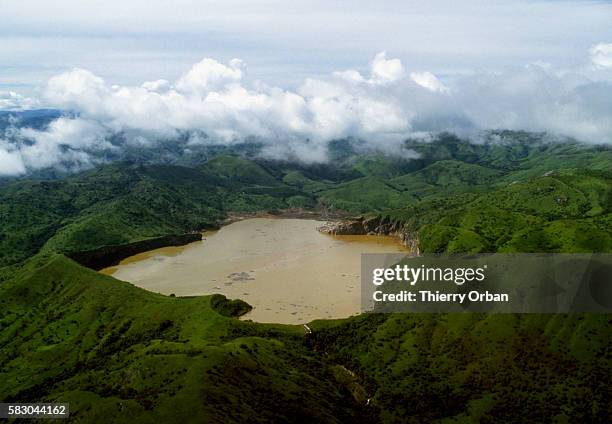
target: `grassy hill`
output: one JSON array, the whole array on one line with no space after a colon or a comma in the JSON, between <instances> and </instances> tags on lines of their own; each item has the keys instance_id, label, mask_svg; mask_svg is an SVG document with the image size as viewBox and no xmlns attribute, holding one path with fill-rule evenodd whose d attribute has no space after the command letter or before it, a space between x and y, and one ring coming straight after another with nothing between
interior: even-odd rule
<instances>
[{"instance_id":1,"label":"grassy hill","mask_svg":"<svg viewBox=\"0 0 612 424\"><path fill-rule=\"evenodd\" d=\"M356 213L375 211L390 208L396 208L410 203L414 198L409 194L403 193L381 177L369 176L336 185L333 189L324 190L317 193L319 202L329 208L338 209Z\"/></svg>"},{"instance_id":2,"label":"grassy hill","mask_svg":"<svg viewBox=\"0 0 612 424\"><path fill-rule=\"evenodd\" d=\"M612 229L609 224L612 211L612 175L608 172L567 170L555 174L531 179L521 182L506 184L489 192L428 199L402 209L387 211L382 215L389 219L406 223L412 230L419 232L422 251L435 253L444 252L579 252L612 251Z\"/></svg>"},{"instance_id":3,"label":"grassy hill","mask_svg":"<svg viewBox=\"0 0 612 424\"><path fill-rule=\"evenodd\" d=\"M12 183L0 189L0 214L3 224L0 230L0 265L6 265L23 260L41 250L56 251L66 251L91 248L111 244L119 244L169 234L181 233L213 224L223 215L221 199L215 181L198 171L190 168L163 166L135 167L112 165L80 175L57 181L27 181Z\"/></svg>"},{"instance_id":4,"label":"grassy hill","mask_svg":"<svg viewBox=\"0 0 612 424\"><path fill-rule=\"evenodd\" d=\"M0 347L0 397L5 400L34 401L43 399L70 403L72 418L81 422L245 422L294 421L340 422L352 420L359 407L346 389L331 377L331 371L319 357L302 345L303 333L302 326L262 325L239 321L222 313L234 309L222 295L185 298L175 298L151 293L84 268L61 255L46 259L33 259L16 276L0 286Z\"/></svg>"},{"instance_id":5,"label":"grassy hill","mask_svg":"<svg viewBox=\"0 0 612 424\"><path fill-rule=\"evenodd\" d=\"M469 192L488 191L494 186L502 175L501 171L496 170L482 166L453 160L440 160L418 171L391 179L390 184L397 188L414 196L418 199L433 196L441 196Z\"/></svg>"}]
</instances>

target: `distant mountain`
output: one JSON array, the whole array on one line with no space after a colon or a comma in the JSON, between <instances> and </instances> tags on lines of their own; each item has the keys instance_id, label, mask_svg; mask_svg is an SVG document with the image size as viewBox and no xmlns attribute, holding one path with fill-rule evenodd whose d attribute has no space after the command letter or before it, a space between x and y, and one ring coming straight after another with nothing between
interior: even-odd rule
<instances>
[{"instance_id":1,"label":"distant mountain","mask_svg":"<svg viewBox=\"0 0 612 424\"><path fill-rule=\"evenodd\" d=\"M325 171L327 179L347 181L359 177L376 177L389 178L402 176L442 160L453 160L505 172L514 171L522 166L525 172L533 176L551 169L555 169L559 161L566 168L573 159L574 167L591 167L605 168L610 155L610 147L604 144L596 146L551 136L545 133L535 133L515 131L487 131L471 138L463 138L447 133L438 134L429 139L408 139L403 144L402 153L391 154L376 150L368 141L351 138L332 140L327 145L328 162L317 165L296 157L284 159L291 168L314 173L314 179L320 178ZM52 136L53 143L61 143L58 148L62 153L48 152L59 156L53 164L30 166L26 164L27 171L26 175L0 177L0 186L8 181L21 178L42 179L60 179L68 175L101 165L121 162L136 165L171 165L196 167L219 155L238 155L261 163L270 162L273 168L277 168L278 159L273 160L266 156L262 140L250 139L226 144L209 140L205 133L179 132L167 138L157 138L141 142L134 142L133 135L126 132L118 132L106 137L106 144L100 143L81 144L72 142L62 143ZM30 135L20 130L27 128L44 132L55 119L64 116L73 118L78 115L74 112L49 109L23 111L0 111L0 139L17 149L35 144ZM590 158L585 152L590 151Z\"/></svg>"},{"instance_id":2,"label":"distant mountain","mask_svg":"<svg viewBox=\"0 0 612 424\"><path fill-rule=\"evenodd\" d=\"M44 129L50 122L59 117L62 116L63 112L56 109L38 109L36 110L12 111L0 110L0 131L3 131L10 126L23 127L28 127L36 129Z\"/></svg>"},{"instance_id":3,"label":"distant mountain","mask_svg":"<svg viewBox=\"0 0 612 424\"><path fill-rule=\"evenodd\" d=\"M612 149L573 143L557 144L535 139L474 144L449 135L424 144L410 144L421 158L414 160L351 152L335 163L308 165L283 161L260 160L246 155L226 155L223 150L196 167L169 165L143 165L121 162L61 179L16 181L0 188L0 211L4 224L0 230L0 265L18 262L40 251L65 251L131 242L145 238L196 230L215 223L229 212L273 210L295 207L346 211L350 213L383 213L403 222L410 222L422 235L423 249L430 251L482 251L506 248L534 250L601 249L605 248L608 231L605 227L591 244L568 240L537 243L520 240L519 229L532 238L540 233L543 240L550 236L559 238L573 227L576 234L596 234L600 225L606 226L612 200L609 165L612 161ZM556 229L551 220L566 220L563 231ZM386 177L380 169L389 169Z\"/></svg>"}]
</instances>

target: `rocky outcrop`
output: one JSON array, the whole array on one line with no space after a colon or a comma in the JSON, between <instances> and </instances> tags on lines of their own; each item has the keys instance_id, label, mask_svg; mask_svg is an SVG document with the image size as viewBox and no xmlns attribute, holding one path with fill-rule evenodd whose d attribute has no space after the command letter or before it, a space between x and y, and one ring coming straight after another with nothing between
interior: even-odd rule
<instances>
[{"instance_id":1,"label":"rocky outcrop","mask_svg":"<svg viewBox=\"0 0 612 424\"><path fill-rule=\"evenodd\" d=\"M83 266L97 270L117 264L123 259L136 254L151 250L169 246L181 246L202 239L202 233L185 233L187 234L171 235L120 245L110 245L90 250L73 252L67 253L66 255Z\"/></svg>"},{"instance_id":2,"label":"rocky outcrop","mask_svg":"<svg viewBox=\"0 0 612 424\"><path fill-rule=\"evenodd\" d=\"M387 235L396 237L414 254L419 254L419 240L418 233L408 228L403 222L391 220L389 217L375 216L370 217L360 217L338 221L332 221L328 222L317 228L321 232L334 235Z\"/></svg>"}]
</instances>

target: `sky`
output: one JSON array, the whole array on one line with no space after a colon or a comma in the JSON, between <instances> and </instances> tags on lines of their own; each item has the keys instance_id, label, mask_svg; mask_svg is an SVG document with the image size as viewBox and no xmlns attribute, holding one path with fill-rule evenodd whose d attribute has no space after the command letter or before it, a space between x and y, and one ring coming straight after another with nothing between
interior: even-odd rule
<instances>
[{"instance_id":1,"label":"sky","mask_svg":"<svg viewBox=\"0 0 612 424\"><path fill-rule=\"evenodd\" d=\"M612 41L612 3L599 1L477 1L435 0L425 1L300 1L239 1L175 0L171 2L155 0L54 0L0 0L0 89L17 91L26 95L36 94L50 77L74 67L85 68L115 84L133 84L161 78L174 80L192 65L205 57L226 61L236 57L247 63L252 77L286 88L296 88L305 77L322 76L339 69L364 70L372 56L381 51L386 51L411 69L428 71L438 75L470 72L481 69L493 70L539 61L548 62L560 67L572 67L584 61L585 52L594 44Z\"/></svg>"},{"instance_id":2,"label":"sky","mask_svg":"<svg viewBox=\"0 0 612 424\"><path fill-rule=\"evenodd\" d=\"M127 144L143 146L188 133L192 143L229 143L253 136L267 141L269 156L295 154L308 161L325 160L325 146L330 139L349 136L365 139L382 150L394 151L405 137L445 130L465 133L495 128L543 131L597 143L612 143L612 1L456 1L446 0L414 1L208 1L204 0L144 1L0 0L0 109L62 108L77 111L80 117L61 117L45 130L21 129L0 137L0 175L16 174L56 164L67 150L78 160L88 161L88 151L110 147L106 141L111 134L123 133Z\"/></svg>"}]
</instances>

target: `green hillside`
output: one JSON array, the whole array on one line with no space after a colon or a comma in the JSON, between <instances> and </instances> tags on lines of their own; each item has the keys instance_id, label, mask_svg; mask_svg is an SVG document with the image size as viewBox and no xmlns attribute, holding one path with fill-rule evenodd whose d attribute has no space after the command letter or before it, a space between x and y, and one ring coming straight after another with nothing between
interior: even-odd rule
<instances>
[{"instance_id":1,"label":"green hillside","mask_svg":"<svg viewBox=\"0 0 612 424\"><path fill-rule=\"evenodd\" d=\"M345 389L331 377L331 372L321 359L302 346L303 330L301 326L257 325L222 315L227 302L221 295L187 298L173 298L151 293L81 267L63 256L56 256L46 260L31 260L17 276L0 286L1 311L0 354L1 371L0 396L5 400L34 401L43 399L70 403L72 417L80 422L240 422L292 421L349 421L359 408Z\"/></svg>"},{"instance_id":2,"label":"green hillside","mask_svg":"<svg viewBox=\"0 0 612 424\"><path fill-rule=\"evenodd\" d=\"M275 186L280 185L278 181L257 163L240 157L223 155L212 158L203 166L203 170L208 174L214 177L224 179L227 184L235 186L251 185L268 186Z\"/></svg>"},{"instance_id":3,"label":"green hillside","mask_svg":"<svg viewBox=\"0 0 612 424\"><path fill-rule=\"evenodd\" d=\"M453 160L440 160L418 171L391 179L390 183L397 188L419 198L457 194L467 192L489 191L499 179L503 172L482 166Z\"/></svg>"},{"instance_id":4,"label":"green hillside","mask_svg":"<svg viewBox=\"0 0 612 424\"><path fill-rule=\"evenodd\" d=\"M425 200L404 208L382 214L392 220L404 222L420 235L420 245L423 252L492 252L496 251L515 252L579 252L612 251L612 229L609 224L612 211L612 174L595 171L584 171L568 170L561 173L509 184L485 193L462 195Z\"/></svg>"},{"instance_id":5,"label":"green hillside","mask_svg":"<svg viewBox=\"0 0 612 424\"><path fill-rule=\"evenodd\" d=\"M610 401L611 368L610 347L612 343L609 315L491 315L465 314L457 315L397 314L393 315L365 315L335 322L317 321L311 324L315 335L311 341L313 348L331 360L346 364L360 375L372 395L372 401L381 422L389 423L404 422L438 422L442 423L477 422L493 423L500 422L606 422L612 412Z\"/></svg>"},{"instance_id":6,"label":"green hillside","mask_svg":"<svg viewBox=\"0 0 612 424\"><path fill-rule=\"evenodd\" d=\"M395 208L408 204L414 198L409 194L404 194L380 177L365 177L339 184L329 190L324 190L317 193L318 198L320 203L329 208L344 210L355 213L382 210L390 207Z\"/></svg>"},{"instance_id":7,"label":"green hillside","mask_svg":"<svg viewBox=\"0 0 612 424\"><path fill-rule=\"evenodd\" d=\"M169 234L177 234L211 225L223 216L221 199L216 181L198 171L188 168L164 166L136 167L113 165L59 181L17 182L0 189L0 214L3 224L0 230L0 265L14 263L25 259L42 249L52 251L68 251L129 242Z\"/></svg>"}]
</instances>

